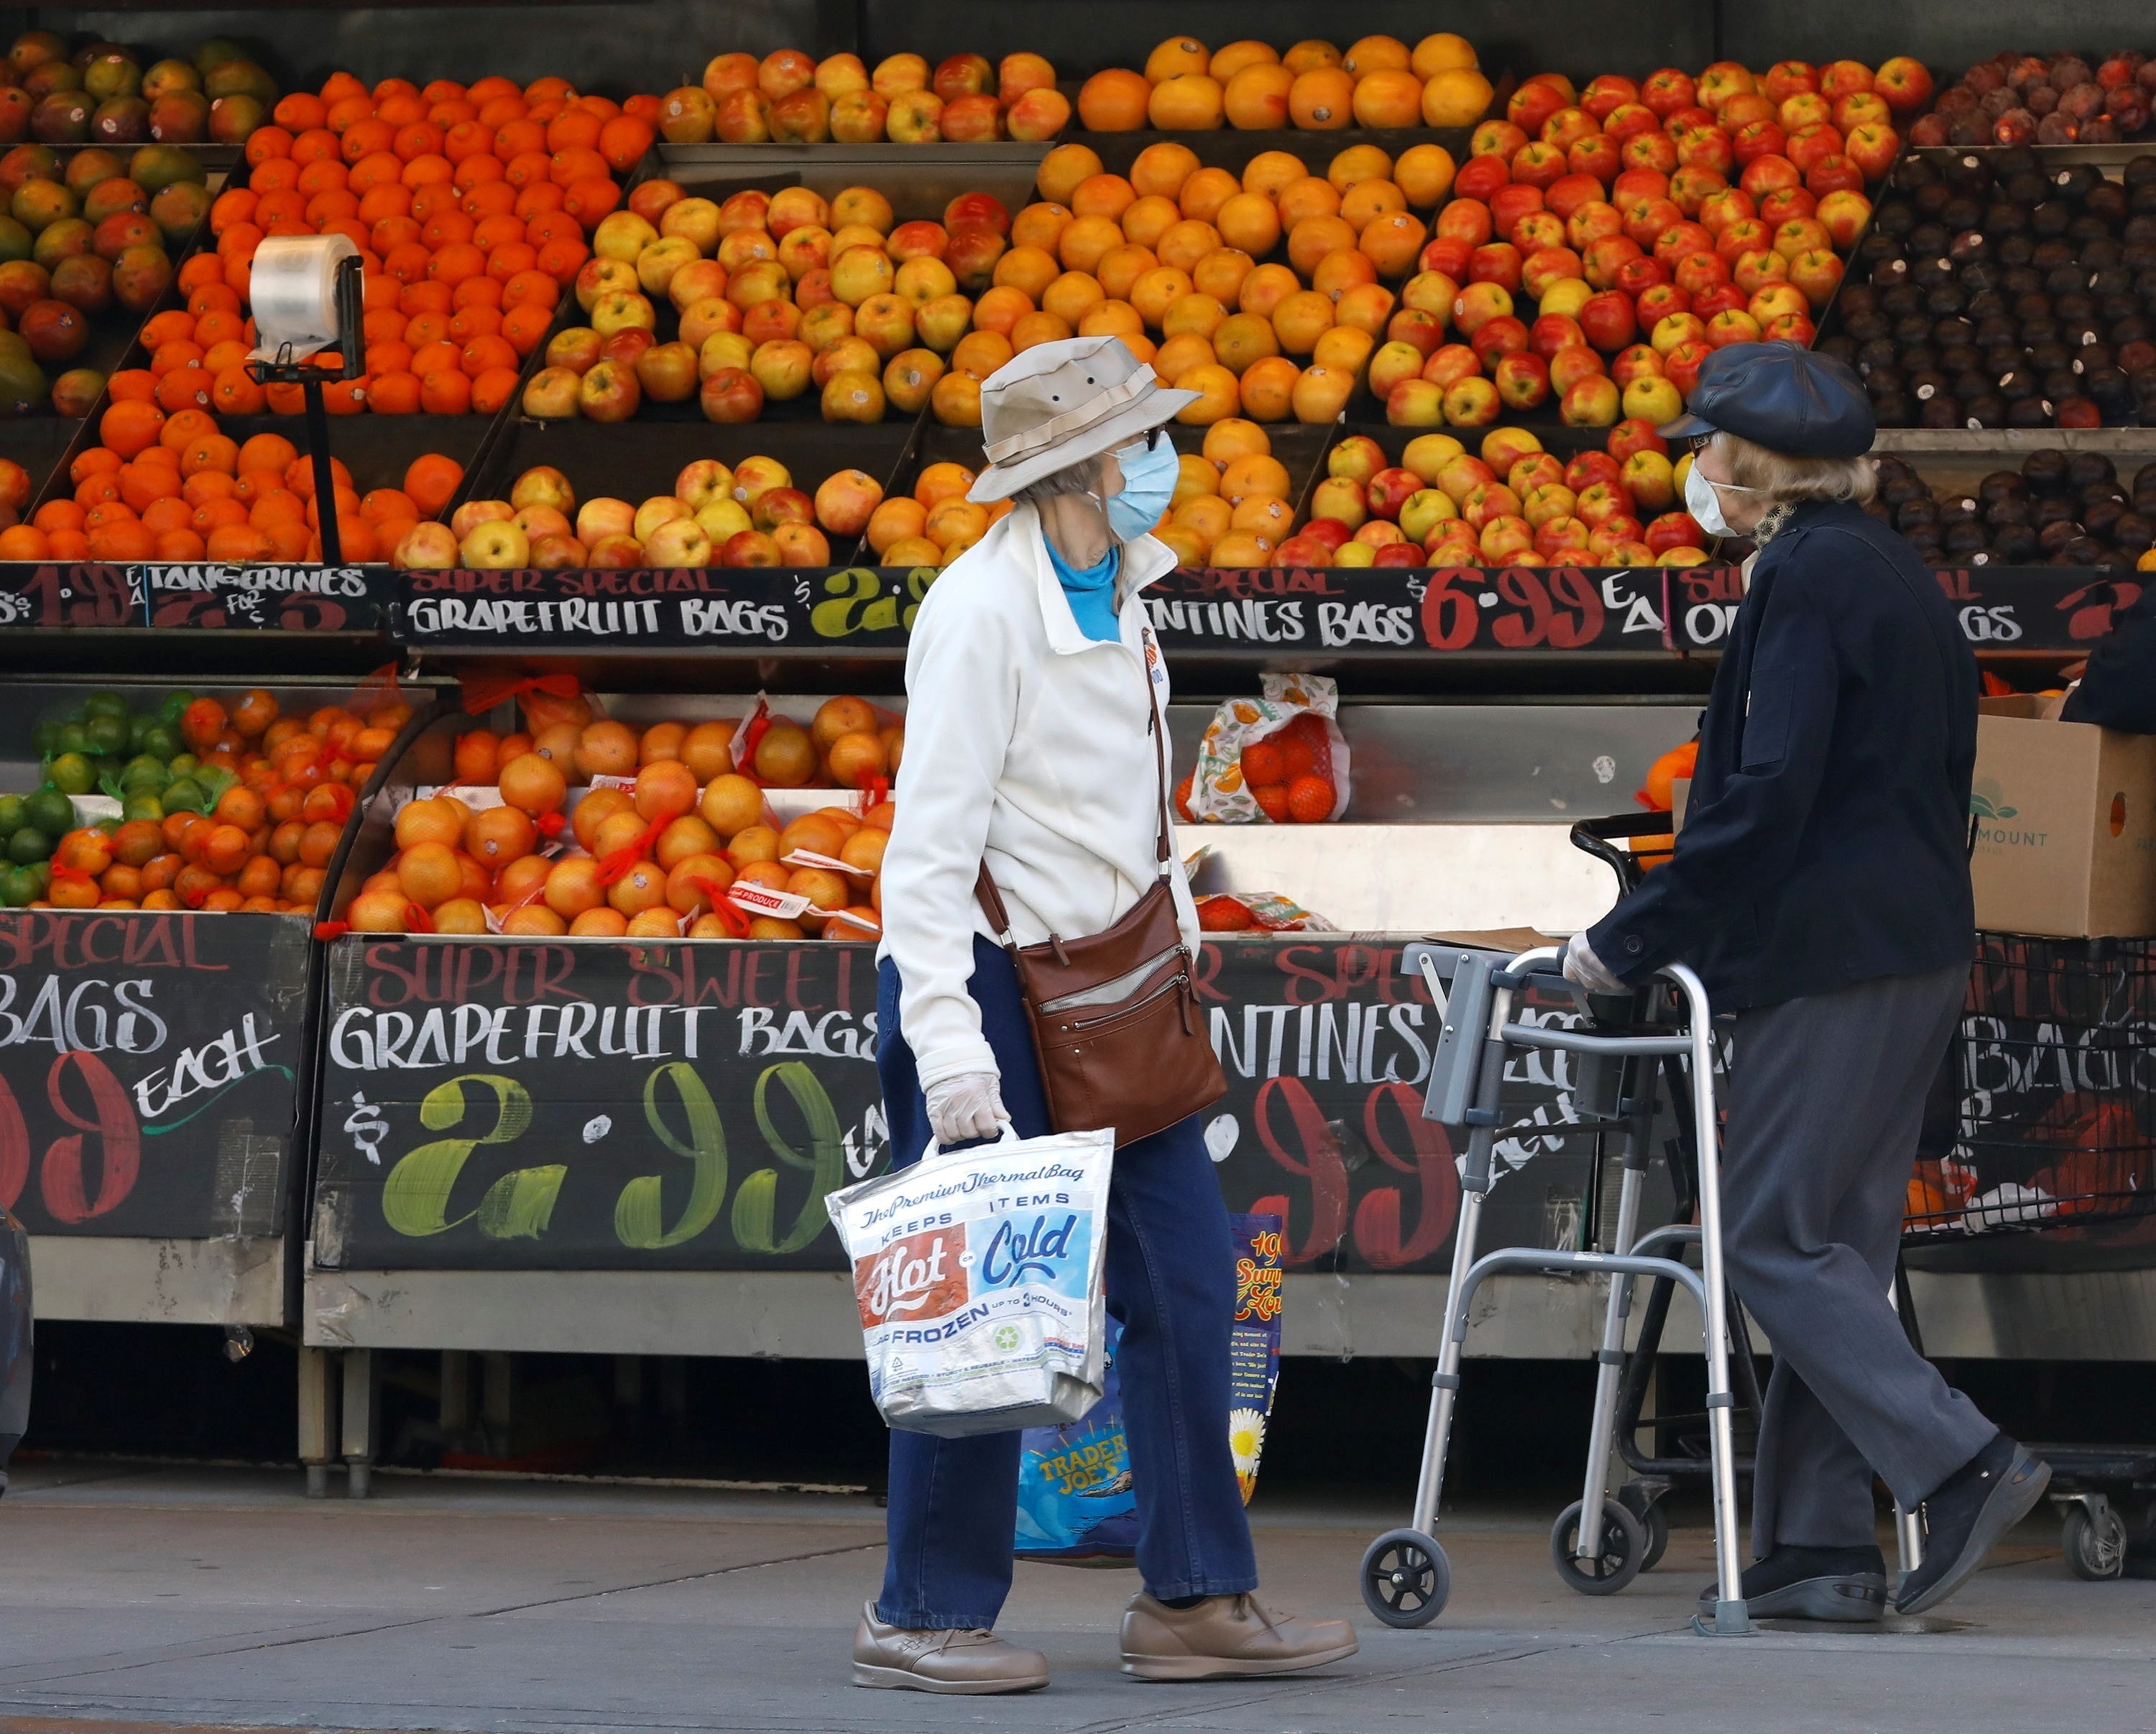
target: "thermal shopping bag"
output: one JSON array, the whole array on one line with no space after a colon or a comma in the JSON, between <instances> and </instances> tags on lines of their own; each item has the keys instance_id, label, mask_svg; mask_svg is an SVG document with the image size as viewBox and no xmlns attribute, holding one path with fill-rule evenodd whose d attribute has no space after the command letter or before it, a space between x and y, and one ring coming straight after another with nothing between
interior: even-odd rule
<instances>
[{"instance_id":1,"label":"thermal shopping bag","mask_svg":"<svg viewBox=\"0 0 2156 1734\"><path fill-rule=\"evenodd\" d=\"M1114 1131L1101 1128L929 1153L918 1163L829 1195L826 1203L852 1265L873 1397L890 1427L951 1437L1056 1424L1081 1417L1102 1395L1106 1350L1104 1254Z\"/></svg>"}]
</instances>

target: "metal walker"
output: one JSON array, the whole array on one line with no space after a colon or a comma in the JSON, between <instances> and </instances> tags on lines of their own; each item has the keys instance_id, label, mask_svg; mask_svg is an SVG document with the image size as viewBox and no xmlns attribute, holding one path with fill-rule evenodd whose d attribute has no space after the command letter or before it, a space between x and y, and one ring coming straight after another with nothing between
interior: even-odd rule
<instances>
[{"instance_id":1,"label":"metal walker","mask_svg":"<svg viewBox=\"0 0 2156 1734\"><path fill-rule=\"evenodd\" d=\"M1566 983L1591 1026L1574 1030L1513 1021L1515 997L1536 977L1561 977L1561 951L1545 947L1511 957L1433 943L1408 947L1402 965L1423 975L1441 1021L1424 1116L1469 1134L1445 1326L1411 1526L1381 1535L1364 1553L1360 1582L1366 1606L1386 1624L1414 1629L1435 1620L1449 1599L1451 1571L1435 1531L1471 1300L1484 1280L1499 1271L1605 1274L1613 1280L1599 1361L1594 1418L1582 1500L1561 1514L1552 1536L1553 1553L1573 1587L1604 1594L1630 1581L1645 1562L1649 1544L1639 1516L1607 1492L1624 1326L1633 1278L1683 1285L1699 1306L1707 1361L1710 1468L1717 1547L1717 1603L1712 1624L1696 1617L1694 1629L1714 1635L1742 1635L1752 1630L1740 1588L1727 1290L1723 1269L1710 1008L1698 977L1680 964L1657 972L1682 1003L1683 1027L1664 1033L1597 1034L1597 1005ZM1515 1050L1560 1050L1579 1057L1573 1102L1584 1121L1624 1126L1627 1144L1613 1253L1512 1248L1476 1255L1480 1216L1491 1184L1493 1147L1504 1126L1500 1097L1506 1065ZM1687 1058L1697 1148L1699 1225L1661 1229L1635 1241L1652 1095L1651 1062L1665 1055ZM1681 1262L1684 1244L1700 1244L1702 1270ZM1629 997L1599 1002L1605 1014L1629 1010Z\"/></svg>"}]
</instances>

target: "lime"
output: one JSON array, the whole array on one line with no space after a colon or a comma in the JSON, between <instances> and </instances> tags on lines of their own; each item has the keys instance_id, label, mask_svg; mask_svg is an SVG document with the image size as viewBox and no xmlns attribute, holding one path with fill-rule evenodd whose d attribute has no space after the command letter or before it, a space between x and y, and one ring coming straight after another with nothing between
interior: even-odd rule
<instances>
[{"instance_id":1,"label":"lime","mask_svg":"<svg viewBox=\"0 0 2156 1734\"><path fill-rule=\"evenodd\" d=\"M33 749L40 757L48 757L58 750L58 745L62 723L57 720L48 719L35 724L32 736Z\"/></svg>"},{"instance_id":2,"label":"lime","mask_svg":"<svg viewBox=\"0 0 2156 1734\"><path fill-rule=\"evenodd\" d=\"M49 780L55 787L69 796L90 793L95 784L95 770L87 757L78 752L67 752L54 760L49 770Z\"/></svg>"},{"instance_id":3,"label":"lime","mask_svg":"<svg viewBox=\"0 0 2156 1734\"><path fill-rule=\"evenodd\" d=\"M139 750L162 761L170 761L181 751L181 740L176 730L163 723L152 721L144 730Z\"/></svg>"},{"instance_id":4,"label":"lime","mask_svg":"<svg viewBox=\"0 0 2156 1734\"><path fill-rule=\"evenodd\" d=\"M159 790L171 780L171 772L162 761L144 752L128 761L120 772L118 779L124 790L139 786Z\"/></svg>"},{"instance_id":5,"label":"lime","mask_svg":"<svg viewBox=\"0 0 2156 1734\"><path fill-rule=\"evenodd\" d=\"M139 714L131 716L128 720L129 735L127 751L131 754L142 754L146 750L146 736L151 728L156 725L155 718Z\"/></svg>"},{"instance_id":6,"label":"lime","mask_svg":"<svg viewBox=\"0 0 2156 1734\"><path fill-rule=\"evenodd\" d=\"M195 695L182 688L169 694L160 707L160 715L162 721L170 725L177 726L188 705L193 702Z\"/></svg>"},{"instance_id":7,"label":"lime","mask_svg":"<svg viewBox=\"0 0 2156 1734\"><path fill-rule=\"evenodd\" d=\"M8 858L16 864L25 865L49 859L54 844L53 839L44 832L28 824L18 829L8 839L5 846Z\"/></svg>"},{"instance_id":8,"label":"lime","mask_svg":"<svg viewBox=\"0 0 2156 1734\"><path fill-rule=\"evenodd\" d=\"M165 787L160 798L166 813L184 811L196 813L203 812L207 804L205 794L202 788L190 778L181 777Z\"/></svg>"},{"instance_id":9,"label":"lime","mask_svg":"<svg viewBox=\"0 0 2156 1734\"><path fill-rule=\"evenodd\" d=\"M0 840L4 840L25 822L25 798L19 794L0 795Z\"/></svg>"},{"instance_id":10,"label":"lime","mask_svg":"<svg viewBox=\"0 0 2156 1734\"><path fill-rule=\"evenodd\" d=\"M145 791L127 795L123 803L123 819L128 822L141 820L160 821L165 817L165 809L162 801L157 794Z\"/></svg>"},{"instance_id":11,"label":"lime","mask_svg":"<svg viewBox=\"0 0 2156 1734\"><path fill-rule=\"evenodd\" d=\"M73 804L66 794L48 786L23 798L23 823L56 837L73 828L74 822Z\"/></svg>"},{"instance_id":12,"label":"lime","mask_svg":"<svg viewBox=\"0 0 2156 1734\"><path fill-rule=\"evenodd\" d=\"M62 724L57 737L56 750L60 754L87 755L92 750L86 725L79 720Z\"/></svg>"},{"instance_id":13,"label":"lime","mask_svg":"<svg viewBox=\"0 0 2156 1734\"><path fill-rule=\"evenodd\" d=\"M125 752L128 749L130 738L128 723L125 717L100 716L90 718L84 727L92 749L100 753L116 754Z\"/></svg>"},{"instance_id":14,"label":"lime","mask_svg":"<svg viewBox=\"0 0 2156 1734\"><path fill-rule=\"evenodd\" d=\"M124 721L128 718L131 711L128 702L119 695L108 691L94 692L85 702L82 713L86 721L104 717L114 717Z\"/></svg>"},{"instance_id":15,"label":"lime","mask_svg":"<svg viewBox=\"0 0 2156 1734\"><path fill-rule=\"evenodd\" d=\"M10 907L23 907L41 895L42 887L33 870L26 866L11 865L0 871L0 902Z\"/></svg>"},{"instance_id":16,"label":"lime","mask_svg":"<svg viewBox=\"0 0 2156 1734\"><path fill-rule=\"evenodd\" d=\"M182 752L168 756L167 768L175 777L188 777L198 768L199 762L196 756L191 753Z\"/></svg>"}]
</instances>

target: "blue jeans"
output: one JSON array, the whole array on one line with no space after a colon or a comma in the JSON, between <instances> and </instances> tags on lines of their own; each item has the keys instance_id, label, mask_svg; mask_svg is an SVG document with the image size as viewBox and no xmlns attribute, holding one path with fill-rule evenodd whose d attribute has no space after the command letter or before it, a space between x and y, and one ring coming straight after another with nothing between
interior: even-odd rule
<instances>
[{"instance_id":1,"label":"blue jeans","mask_svg":"<svg viewBox=\"0 0 2156 1734\"><path fill-rule=\"evenodd\" d=\"M1229 1347L1235 1285L1229 1224L1195 1116L1116 1152L1110 1195L1105 1275L1108 1310L1122 1325L1118 1367L1140 1532L1137 1560L1146 1588L1158 1598L1240 1593L1256 1588L1255 1561L1229 1445ZM887 1568L877 1617L903 1629L992 1628L1011 1586L1020 1434L1015 1431L954 1439L895 1430L890 1439ZM970 992L1001 1072L1001 1097L1020 1136L1042 1136L1052 1129L1013 964L1000 947L977 935ZM894 1167L918 1162L931 1136L913 1054L900 1032L900 977L887 959L879 973L879 1060Z\"/></svg>"}]
</instances>

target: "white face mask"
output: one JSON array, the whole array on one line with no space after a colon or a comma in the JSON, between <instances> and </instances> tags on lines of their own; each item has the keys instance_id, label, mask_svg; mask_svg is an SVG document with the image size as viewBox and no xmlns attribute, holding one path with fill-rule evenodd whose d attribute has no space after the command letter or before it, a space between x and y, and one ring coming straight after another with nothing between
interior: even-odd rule
<instances>
[{"instance_id":1,"label":"white face mask","mask_svg":"<svg viewBox=\"0 0 2156 1734\"><path fill-rule=\"evenodd\" d=\"M1732 536L1739 534L1727 521L1722 511L1717 494L1718 488L1748 493L1762 491L1732 483L1716 483L1703 475L1697 456L1687 472L1685 487L1686 505L1689 512L1707 532L1716 536Z\"/></svg>"}]
</instances>

